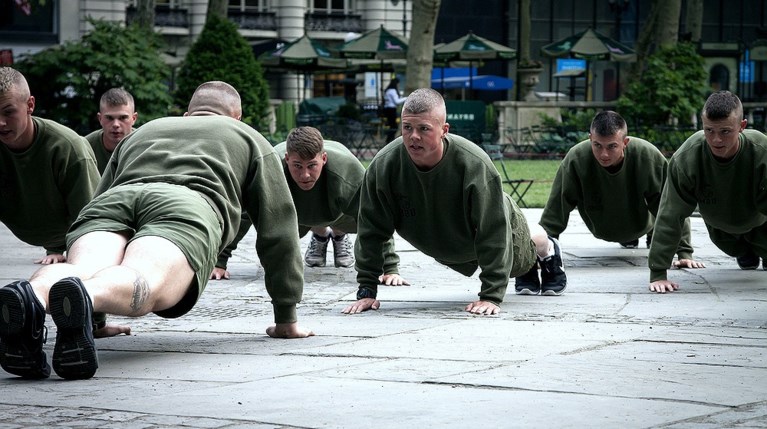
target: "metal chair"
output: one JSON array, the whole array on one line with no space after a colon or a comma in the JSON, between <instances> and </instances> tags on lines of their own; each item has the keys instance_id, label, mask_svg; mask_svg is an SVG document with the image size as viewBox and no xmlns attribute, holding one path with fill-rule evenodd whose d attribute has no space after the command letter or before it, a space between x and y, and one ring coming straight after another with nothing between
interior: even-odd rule
<instances>
[{"instance_id":1,"label":"metal chair","mask_svg":"<svg viewBox=\"0 0 767 429\"><path fill-rule=\"evenodd\" d=\"M524 200L526 194L534 182L534 179L512 179L509 174L510 166L507 170L505 158L503 154L501 145L489 144L483 144L482 146L489 156L492 161L499 161L496 163L501 165L499 171L502 175L502 181L510 186L511 190L510 194L517 202L520 207L528 208L528 206Z\"/></svg>"}]
</instances>

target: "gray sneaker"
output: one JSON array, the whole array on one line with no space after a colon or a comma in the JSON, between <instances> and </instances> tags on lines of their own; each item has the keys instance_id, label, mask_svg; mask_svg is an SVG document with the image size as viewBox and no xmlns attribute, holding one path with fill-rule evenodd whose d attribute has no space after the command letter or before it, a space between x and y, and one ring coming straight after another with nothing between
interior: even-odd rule
<instances>
[{"instance_id":1,"label":"gray sneaker","mask_svg":"<svg viewBox=\"0 0 767 429\"><path fill-rule=\"evenodd\" d=\"M324 267L326 264L326 256L329 237L325 237L324 240L319 236L313 233L310 243L305 255L305 264L310 267Z\"/></svg>"},{"instance_id":2,"label":"gray sneaker","mask_svg":"<svg viewBox=\"0 0 767 429\"><path fill-rule=\"evenodd\" d=\"M348 234L344 234L333 238L334 256L334 263L335 267L342 267L346 268L354 266L354 259L352 245L348 237Z\"/></svg>"}]
</instances>

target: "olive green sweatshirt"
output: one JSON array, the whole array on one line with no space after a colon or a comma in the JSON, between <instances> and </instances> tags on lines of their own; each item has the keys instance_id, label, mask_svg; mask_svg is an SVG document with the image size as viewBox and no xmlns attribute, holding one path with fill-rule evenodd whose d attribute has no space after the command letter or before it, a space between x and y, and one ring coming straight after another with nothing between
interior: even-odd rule
<instances>
[{"instance_id":1,"label":"olive green sweatshirt","mask_svg":"<svg viewBox=\"0 0 767 429\"><path fill-rule=\"evenodd\" d=\"M652 228L657 214L661 195L666 176L667 160L655 146L645 140L629 136L630 142L626 147L624 160L619 170L613 174L600 165L593 154L590 140L582 141L569 150L559 167L546 205L539 223L550 236L559 236L567 226L571 211L576 208L590 232L597 238L613 242L628 242L648 233ZM682 236L677 252L680 259L691 259L693 254L689 221L685 221Z\"/></svg>"},{"instance_id":2,"label":"olive green sweatshirt","mask_svg":"<svg viewBox=\"0 0 767 429\"><path fill-rule=\"evenodd\" d=\"M51 120L34 117L35 136L32 146L23 152L12 152L4 144L0 145L0 220L21 240L29 244L44 247L48 254L65 252L66 247L65 234L83 207L90 201L99 181L99 175L91 148L84 139L72 130Z\"/></svg>"},{"instance_id":3,"label":"olive green sweatshirt","mask_svg":"<svg viewBox=\"0 0 767 429\"><path fill-rule=\"evenodd\" d=\"M703 131L698 131L686 140L669 160L668 177L662 196L649 255L650 281L666 280L674 249L680 238L682 222L698 207L701 217L708 226L733 234L743 234L767 222L767 136L756 130L746 129L739 135L740 146L736 155L725 163L715 159L708 146Z\"/></svg>"},{"instance_id":4,"label":"olive green sweatshirt","mask_svg":"<svg viewBox=\"0 0 767 429\"><path fill-rule=\"evenodd\" d=\"M486 153L475 144L459 136L448 134L444 140L445 145L443 159L430 171L421 171L413 164L400 137L387 145L379 152L368 167L362 185L357 239L355 249L359 287L377 291L378 277L383 271L382 247L395 231L418 250L468 277L479 267L481 284L480 298L497 303L502 302L509 280L513 259L513 237L510 216L517 216L510 206L510 199L504 196L500 176Z\"/></svg>"},{"instance_id":5,"label":"olive green sweatshirt","mask_svg":"<svg viewBox=\"0 0 767 429\"><path fill-rule=\"evenodd\" d=\"M327 162L323 168L320 176L312 189L307 191L301 189L292 178L285 160L286 143L282 142L273 148L282 161L284 172L297 213L299 225L307 228L330 225L343 220L345 224L356 224L359 207L359 192L365 170L357 158L341 143L324 139L323 146L327 156ZM385 247L385 274L398 274L399 258L394 250L394 239L388 241ZM229 258L239 242L247 232L247 228L241 227L236 238L219 256L216 266L225 269ZM357 233L356 228L344 232Z\"/></svg>"},{"instance_id":6,"label":"olive green sweatshirt","mask_svg":"<svg viewBox=\"0 0 767 429\"><path fill-rule=\"evenodd\" d=\"M125 184L161 182L185 186L199 193L208 200L222 222L222 244L218 251L233 239L239 226L241 214L244 210L253 221L257 231L256 250L265 272L265 285L272 299L276 323L296 322L295 307L302 297L303 273L296 224L296 214L282 170L282 164L268 141L250 126L228 117L220 116L164 117L147 123L124 139L114 151L96 193Z\"/></svg>"},{"instance_id":7,"label":"olive green sweatshirt","mask_svg":"<svg viewBox=\"0 0 767 429\"><path fill-rule=\"evenodd\" d=\"M103 127L102 129L96 130L85 136L85 138L90 145L94 153L99 172L102 174L110 158L112 153L106 150L102 141L104 132ZM136 130L132 129L131 132Z\"/></svg>"}]
</instances>

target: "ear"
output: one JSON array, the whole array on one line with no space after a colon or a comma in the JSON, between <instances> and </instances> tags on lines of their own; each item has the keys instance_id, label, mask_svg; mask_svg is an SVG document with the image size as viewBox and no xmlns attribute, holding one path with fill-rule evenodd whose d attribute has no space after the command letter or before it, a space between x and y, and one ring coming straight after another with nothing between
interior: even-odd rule
<instances>
[{"instance_id":1,"label":"ear","mask_svg":"<svg viewBox=\"0 0 767 429\"><path fill-rule=\"evenodd\" d=\"M443 137L449 132L450 124L446 122L445 123L442 128L443 128Z\"/></svg>"},{"instance_id":2,"label":"ear","mask_svg":"<svg viewBox=\"0 0 767 429\"><path fill-rule=\"evenodd\" d=\"M35 105L35 100L34 96L30 96L27 101L27 113L31 115L34 111Z\"/></svg>"},{"instance_id":3,"label":"ear","mask_svg":"<svg viewBox=\"0 0 767 429\"><path fill-rule=\"evenodd\" d=\"M623 141L624 147L628 145L630 142L630 138L626 135L625 137L624 135Z\"/></svg>"},{"instance_id":4,"label":"ear","mask_svg":"<svg viewBox=\"0 0 767 429\"><path fill-rule=\"evenodd\" d=\"M739 132L742 132L746 127L747 123L747 119L743 119L740 123L740 128Z\"/></svg>"},{"instance_id":5,"label":"ear","mask_svg":"<svg viewBox=\"0 0 767 429\"><path fill-rule=\"evenodd\" d=\"M323 164L323 165L327 163L327 152L323 152L322 155L322 159L321 157Z\"/></svg>"}]
</instances>

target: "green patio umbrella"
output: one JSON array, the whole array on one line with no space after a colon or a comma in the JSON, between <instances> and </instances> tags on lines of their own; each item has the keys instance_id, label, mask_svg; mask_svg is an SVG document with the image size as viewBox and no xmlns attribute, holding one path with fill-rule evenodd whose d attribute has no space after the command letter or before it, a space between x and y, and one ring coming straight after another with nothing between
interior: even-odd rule
<instances>
[{"instance_id":1,"label":"green patio umbrella","mask_svg":"<svg viewBox=\"0 0 767 429\"><path fill-rule=\"evenodd\" d=\"M294 41L286 44L272 51L267 52L259 56L259 61L266 67L283 70L297 71L297 80L300 72L305 75L309 73L321 70L342 69L347 67L347 60L340 58L334 58L328 49L327 49L318 42L305 35ZM301 99L299 91L298 98ZM296 86L300 88L300 84Z\"/></svg>"},{"instance_id":2,"label":"green patio umbrella","mask_svg":"<svg viewBox=\"0 0 767 429\"><path fill-rule=\"evenodd\" d=\"M472 70L474 61L489 60L510 60L516 58L516 50L476 35L470 31L469 33L451 42L438 45L434 48L434 58L435 62L469 61L469 69ZM473 88L473 73L470 73L470 89Z\"/></svg>"},{"instance_id":3,"label":"green patio umbrella","mask_svg":"<svg viewBox=\"0 0 767 429\"><path fill-rule=\"evenodd\" d=\"M339 55L344 58L363 60L379 60L380 66L379 93L381 92L384 66L385 60L389 60L406 59L408 46L407 38L387 29L382 24L380 27L362 34L361 36L345 43L338 49ZM380 94L377 94L377 101Z\"/></svg>"},{"instance_id":4,"label":"green patio umbrella","mask_svg":"<svg viewBox=\"0 0 767 429\"><path fill-rule=\"evenodd\" d=\"M636 53L632 49L625 45L590 28L566 38L542 47L541 51L544 55L557 58L562 57L570 57L589 60L605 60L621 62L629 62L636 61Z\"/></svg>"},{"instance_id":5,"label":"green patio umbrella","mask_svg":"<svg viewBox=\"0 0 767 429\"><path fill-rule=\"evenodd\" d=\"M587 60L585 75L588 83L590 61L604 60L618 62L632 62L636 61L636 55L635 51L623 44L588 27L587 29L558 41L542 47L541 52L543 55L556 58L567 57L582 59ZM620 67L618 64L617 71L617 78L620 82Z\"/></svg>"}]
</instances>

